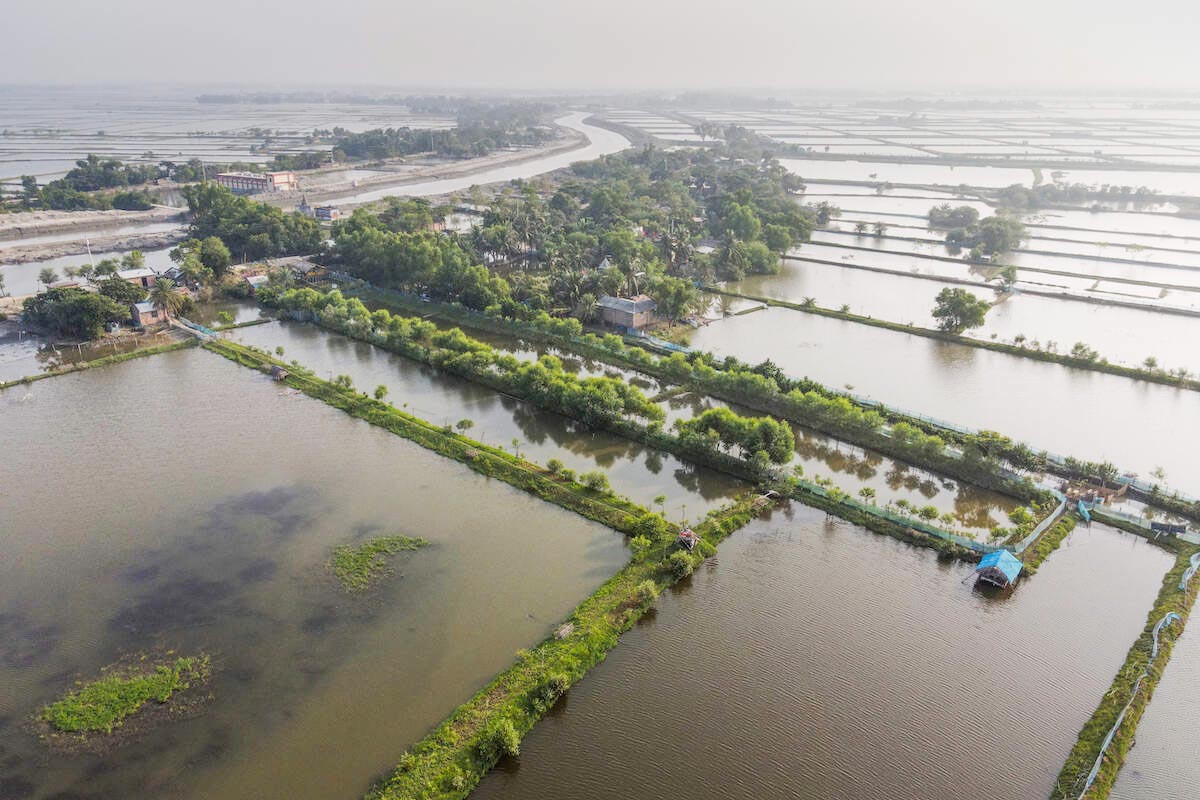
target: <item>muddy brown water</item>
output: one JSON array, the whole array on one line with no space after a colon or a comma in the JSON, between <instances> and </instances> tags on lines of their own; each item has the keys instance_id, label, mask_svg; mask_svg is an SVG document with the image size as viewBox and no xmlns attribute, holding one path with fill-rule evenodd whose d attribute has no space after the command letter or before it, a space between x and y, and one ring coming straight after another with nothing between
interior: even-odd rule
<instances>
[{"instance_id":1,"label":"muddy brown water","mask_svg":"<svg viewBox=\"0 0 1200 800\"><path fill-rule=\"evenodd\" d=\"M189 349L0 391L0 740L0 797L326 798L359 796L431 727L512 661L514 651L544 638L571 608L623 564L628 555L621 536L269 381L210 353ZM47 702L124 655L154 648L210 652L218 669L209 688L215 696L200 716L167 725L103 757L52 753L27 731L27 721ZM432 546L397 557L393 574L368 596L348 598L330 580L323 567L333 545L383 533L424 536Z\"/></svg>"},{"instance_id":2,"label":"muddy brown water","mask_svg":"<svg viewBox=\"0 0 1200 800\"><path fill-rule=\"evenodd\" d=\"M1152 701L1138 726L1135 746L1128 754L1111 795L1114 800L1171 800L1195 796L1200 786L1200 761L1196 759L1198 737L1196 723L1200 716L1200 635L1193 625L1187 628L1175 646L1170 660L1155 691Z\"/></svg>"},{"instance_id":3,"label":"muddy brown water","mask_svg":"<svg viewBox=\"0 0 1200 800\"><path fill-rule=\"evenodd\" d=\"M1200 466L1191 443L1200 440L1200 397L1194 392L906 334L777 307L741 316L731 317L701 328L692 336L692 347L757 363L769 358L791 376L807 376L839 390L850 386L854 392L906 409L977 429L995 430L1038 448L1089 460L1107 460L1147 477L1157 466L1165 470L1167 487L1200 496Z\"/></svg>"},{"instance_id":4,"label":"muddy brown water","mask_svg":"<svg viewBox=\"0 0 1200 800\"><path fill-rule=\"evenodd\" d=\"M939 562L935 555L824 517L816 510L795 506L741 530L685 584L665 594L647 621L639 625L522 742L520 758L505 761L472 795L479 800L563 798L722 798L847 798L883 800L980 796L1046 797L1083 721L1089 717L1137 634L1172 558L1149 543L1098 525L1076 531L1031 580L1025 581L1010 595L986 595L962 583L970 567Z\"/></svg>"}]
</instances>

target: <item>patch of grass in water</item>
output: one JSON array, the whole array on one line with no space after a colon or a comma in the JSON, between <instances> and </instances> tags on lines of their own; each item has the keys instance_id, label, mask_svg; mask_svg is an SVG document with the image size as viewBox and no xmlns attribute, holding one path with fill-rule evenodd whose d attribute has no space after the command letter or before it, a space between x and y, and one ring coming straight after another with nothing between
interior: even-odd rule
<instances>
[{"instance_id":1,"label":"patch of grass in water","mask_svg":"<svg viewBox=\"0 0 1200 800\"><path fill-rule=\"evenodd\" d=\"M335 547L329 565L344 589L350 592L359 592L368 589L375 580L389 572L387 558L403 551L413 551L429 544L424 538L415 538L396 535L377 537L356 545L345 544Z\"/></svg>"},{"instance_id":2,"label":"patch of grass in water","mask_svg":"<svg viewBox=\"0 0 1200 800\"><path fill-rule=\"evenodd\" d=\"M112 733L127 718L136 713L150 700L163 705L177 692L190 688L192 684L205 682L210 674L210 657L201 653L196 656L180 657L169 663L111 668L101 677L69 692L66 696L44 708L40 716L55 730L72 733Z\"/></svg>"}]
</instances>

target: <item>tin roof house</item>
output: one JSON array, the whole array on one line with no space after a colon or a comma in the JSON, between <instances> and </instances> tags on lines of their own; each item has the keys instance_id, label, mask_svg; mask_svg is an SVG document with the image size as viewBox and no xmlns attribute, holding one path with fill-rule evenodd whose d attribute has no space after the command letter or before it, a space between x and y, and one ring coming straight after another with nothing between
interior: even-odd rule
<instances>
[{"instance_id":1,"label":"tin roof house","mask_svg":"<svg viewBox=\"0 0 1200 800\"><path fill-rule=\"evenodd\" d=\"M641 330L651 325L656 321L655 314L658 305L647 295L638 295L631 298L622 298L610 296L602 296L597 303L600 313L600 318L603 323L611 326L633 330Z\"/></svg>"}]
</instances>

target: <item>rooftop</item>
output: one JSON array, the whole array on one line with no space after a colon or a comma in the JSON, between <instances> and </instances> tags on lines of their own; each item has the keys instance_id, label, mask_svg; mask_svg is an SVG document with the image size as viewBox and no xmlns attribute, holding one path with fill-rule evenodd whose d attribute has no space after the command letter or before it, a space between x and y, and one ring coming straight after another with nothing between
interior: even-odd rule
<instances>
[{"instance_id":1,"label":"rooftop","mask_svg":"<svg viewBox=\"0 0 1200 800\"><path fill-rule=\"evenodd\" d=\"M139 268L119 271L116 273L117 277L123 280L138 278L155 276L157 274L151 268Z\"/></svg>"},{"instance_id":2,"label":"rooftop","mask_svg":"<svg viewBox=\"0 0 1200 800\"><path fill-rule=\"evenodd\" d=\"M622 298L610 296L603 296L598 301L599 307L611 310L632 313L652 312L657 309L657 304L648 295L638 295L632 298Z\"/></svg>"}]
</instances>

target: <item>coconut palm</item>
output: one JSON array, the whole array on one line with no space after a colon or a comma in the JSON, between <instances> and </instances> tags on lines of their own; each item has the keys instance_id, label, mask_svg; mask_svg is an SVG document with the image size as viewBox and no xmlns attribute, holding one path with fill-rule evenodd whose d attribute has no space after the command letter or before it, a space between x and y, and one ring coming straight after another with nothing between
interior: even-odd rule
<instances>
[{"instance_id":1,"label":"coconut palm","mask_svg":"<svg viewBox=\"0 0 1200 800\"><path fill-rule=\"evenodd\" d=\"M177 315L182 309L186 301L185 295L177 289L174 282L167 278L159 278L151 288L149 292L149 299L156 309L162 310L167 317Z\"/></svg>"}]
</instances>

